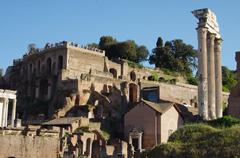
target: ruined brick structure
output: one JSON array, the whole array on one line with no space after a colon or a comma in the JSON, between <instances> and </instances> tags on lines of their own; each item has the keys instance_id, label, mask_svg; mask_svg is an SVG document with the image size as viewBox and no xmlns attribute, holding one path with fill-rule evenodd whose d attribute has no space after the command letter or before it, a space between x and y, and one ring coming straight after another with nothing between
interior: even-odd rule
<instances>
[{"instance_id":1,"label":"ruined brick structure","mask_svg":"<svg viewBox=\"0 0 240 158\"><path fill-rule=\"evenodd\" d=\"M13 66L9 67L4 78L7 82L10 89L16 89L18 92L18 98L20 98L18 102L20 115L24 118L24 111L28 111L28 115L34 113L30 110L34 107L42 109L39 111L50 117L56 117L65 116L68 111L75 105L101 105L108 106L108 110L114 115L113 108L115 106L120 106L124 110L127 103L130 102L137 102L140 96L138 79L143 78L143 74L139 73L133 68L129 67L127 62L123 60L119 60L116 62L111 61L105 56L105 52L97 49L83 47L67 42L61 42L53 45L47 44L45 48L36 52L32 51L24 55L22 59L14 60ZM108 115L109 111L102 111L102 115Z\"/></svg>"},{"instance_id":2,"label":"ruined brick structure","mask_svg":"<svg viewBox=\"0 0 240 158\"><path fill-rule=\"evenodd\" d=\"M46 44L45 48L38 50L33 50L24 55L22 59L13 60L13 66L9 67L4 77L5 87L17 90L18 94L18 102L17 109L19 117L25 119L36 119L36 115L45 114L45 118L55 118L69 115L76 116L83 115L82 111L78 107L88 106L85 115L93 116L102 118L110 115L116 117L125 113L128 109L129 103L134 103L139 101L141 95L147 99L152 101L162 99L182 104L185 103L197 106L197 87L178 83L174 85L163 83L148 81L149 76L156 70L144 68L140 69L129 66L128 62L121 59L112 61L107 58L104 51L94 48L83 47L77 44L71 43L65 41L54 44ZM151 98L146 98L151 90ZM224 98L229 97L226 93Z\"/></svg>"}]
</instances>

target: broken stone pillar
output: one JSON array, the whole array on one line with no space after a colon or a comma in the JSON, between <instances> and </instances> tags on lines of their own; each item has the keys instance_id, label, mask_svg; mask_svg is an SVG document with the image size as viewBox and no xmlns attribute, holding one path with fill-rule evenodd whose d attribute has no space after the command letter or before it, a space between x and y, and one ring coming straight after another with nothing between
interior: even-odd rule
<instances>
[{"instance_id":1,"label":"broken stone pillar","mask_svg":"<svg viewBox=\"0 0 240 158\"><path fill-rule=\"evenodd\" d=\"M204 120L208 119L208 113L207 92L208 94L207 89L207 28L203 27L199 27L198 29L197 27L198 37L198 47L199 45L198 52L199 50L198 59L198 76L199 80L198 87L198 101L199 111L199 115L203 117Z\"/></svg>"},{"instance_id":2,"label":"broken stone pillar","mask_svg":"<svg viewBox=\"0 0 240 158\"><path fill-rule=\"evenodd\" d=\"M221 58L221 49L222 39L216 39L215 42L215 86L216 90L215 88L216 102L216 116L217 118L221 118L222 116L222 75Z\"/></svg>"},{"instance_id":3,"label":"broken stone pillar","mask_svg":"<svg viewBox=\"0 0 240 158\"><path fill-rule=\"evenodd\" d=\"M208 49L207 58L208 80L208 100L209 114L209 118L211 119L215 119L216 117L215 100L215 69L214 58L215 56L214 49L215 35L210 33L208 35Z\"/></svg>"}]
</instances>

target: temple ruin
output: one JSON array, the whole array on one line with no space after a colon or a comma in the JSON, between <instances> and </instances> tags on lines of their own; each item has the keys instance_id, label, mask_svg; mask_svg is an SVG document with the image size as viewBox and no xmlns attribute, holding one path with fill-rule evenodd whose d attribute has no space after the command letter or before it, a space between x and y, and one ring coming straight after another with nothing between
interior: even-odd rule
<instances>
[{"instance_id":1,"label":"temple ruin","mask_svg":"<svg viewBox=\"0 0 240 158\"><path fill-rule=\"evenodd\" d=\"M198 76L199 80L198 87L198 102L199 112L200 116L202 116L204 120L209 120L222 117L222 81L221 58L221 48L222 40L216 16L211 10L206 8L192 11L193 15L199 20L197 29L198 37Z\"/></svg>"},{"instance_id":2,"label":"temple ruin","mask_svg":"<svg viewBox=\"0 0 240 158\"><path fill-rule=\"evenodd\" d=\"M13 128L14 124L14 123L16 115L16 91L6 90L0 89L0 127L7 127L10 123ZM9 112L11 117L11 121L9 124L8 122ZM10 108L11 109L11 113L10 110ZM11 108L10 107L11 105Z\"/></svg>"}]
</instances>

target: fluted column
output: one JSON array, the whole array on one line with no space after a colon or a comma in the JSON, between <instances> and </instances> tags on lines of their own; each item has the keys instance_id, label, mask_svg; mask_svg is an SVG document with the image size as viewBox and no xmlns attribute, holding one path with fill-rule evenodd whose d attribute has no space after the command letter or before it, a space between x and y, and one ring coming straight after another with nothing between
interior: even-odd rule
<instances>
[{"instance_id":1,"label":"fluted column","mask_svg":"<svg viewBox=\"0 0 240 158\"><path fill-rule=\"evenodd\" d=\"M216 93L215 91L216 95L216 117L218 118L222 117L222 76L221 59L221 49L222 39L216 39L215 42L215 77Z\"/></svg>"},{"instance_id":2,"label":"fluted column","mask_svg":"<svg viewBox=\"0 0 240 158\"><path fill-rule=\"evenodd\" d=\"M4 127L4 121L5 107L5 99L7 98L3 98L3 101L2 112L0 120L1 118L1 125L0 126L3 127Z\"/></svg>"},{"instance_id":3,"label":"fluted column","mask_svg":"<svg viewBox=\"0 0 240 158\"><path fill-rule=\"evenodd\" d=\"M199 115L203 117L204 121L208 119L208 113L207 92L207 28L203 27L199 27L198 29L197 27L198 37L198 76L199 80L198 87L198 101L199 111Z\"/></svg>"},{"instance_id":4,"label":"fluted column","mask_svg":"<svg viewBox=\"0 0 240 158\"><path fill-rule=\"evenodd\" d=\"M210 33L208 35L208 51L207 55L208 73L208 100L209 114L209 118L211 119L215 119L216 117L215 99L215 71L214 56L215 58L214 47L215 35Z\"/></svg>"},{"instance_id":5,"label":"fluted column","mask_svg":"<svg viewBox=\"0 0 240 158\"><path fill-rule=\"evenodd\" d=\"M2 127L6 127L7 125L8 110L8 99L6 98L4 98L3 107L2 120Z\"/></svg>"}]
</instances>

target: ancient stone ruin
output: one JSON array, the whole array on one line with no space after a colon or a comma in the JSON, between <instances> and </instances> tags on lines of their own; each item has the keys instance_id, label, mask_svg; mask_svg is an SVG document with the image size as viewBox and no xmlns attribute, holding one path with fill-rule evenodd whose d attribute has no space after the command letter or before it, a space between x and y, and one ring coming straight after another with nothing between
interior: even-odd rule
<instances>
[{"instance_id":1,"label":"ancient stone ruin","mask_svg":"<svg viewBox=\"0 0 240 158\"><path fill-rule=\"evenodd\" d=\"M195 10L191 13L199 20L197 29L198 35L198 75L199 79L198 88L198 96L199 114L206 120L222 117L222 83L221 60L221 46L222 40L219 29L216 16L212 11L206 8L207 9L203 9Z\"/></svg>"},{"instance_id":2,"label":"ancient stone ruin","mask_svg":"<svg viewBox=\"0 0 240 158\"><path fill-rule=\"evenodd\" d=\"M240 52L238 52L240 51L236 52L235 59L237 63L237 67L236 71L237 75L237 81L238 81L237 85L233 88L231 90L228 102L229 103L228 110L228 114L232 116L237 117L239 118L240 116L240 103L239 105L240 99L240 92L239 94L240 86Z\"/></svg>"}]
</instances>

